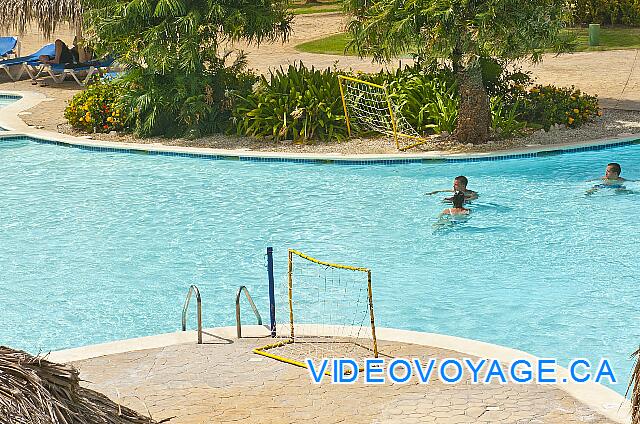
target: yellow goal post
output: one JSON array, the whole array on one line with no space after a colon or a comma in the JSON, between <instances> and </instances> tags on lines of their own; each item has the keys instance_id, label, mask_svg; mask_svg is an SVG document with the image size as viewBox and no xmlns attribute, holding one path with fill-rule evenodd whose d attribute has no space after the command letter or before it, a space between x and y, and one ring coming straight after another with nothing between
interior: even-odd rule
<instances>
[{"instance_id":1,"label":"yellow goal post","mask_svg":"<svg viewBox=\"0 0 640 424\"><path fill-rule=\"evenodd\" d=\"M381 85L344 75L339 75L338 79L349 137L352 135L352 126L381 133L393 137L396 147L402 151L427 143L429 140L419 134L411 125L402 114L400 110L393 102L386 85Z\"/></svg>"},{"instance_id":2,"label":"yellow goal post","mask_svg":"<svg viewBox=\"0 0 640 424\"><path fill-rule=\"evenodd\" d=\"M367 357L378 357L378 350L375 326L371 278L371 270L367 268L337 264L319 260L297 250L288 249L288 268L286 284L282 285L278 299L286 300L280 310L288 319L277 326L276 339L273 343L254 349L254 353L286 363L306 368L305 359L339 358L344 357L363 359Z\"/></svg>"}]
</instances>

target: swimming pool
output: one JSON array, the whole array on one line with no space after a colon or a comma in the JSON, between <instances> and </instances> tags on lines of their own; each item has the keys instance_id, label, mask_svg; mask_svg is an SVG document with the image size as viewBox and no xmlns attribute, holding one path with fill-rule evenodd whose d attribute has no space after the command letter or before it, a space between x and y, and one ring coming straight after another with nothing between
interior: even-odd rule
<instances>
[{"instance_id":1,"label":"swimming pool","mask_svg":"<svg viewBox=\"0 0 640 424\"><path fill-rule=\"evenodd\" d=\"M583 194L591 185L583 181L601 176L608 161L621 162L624 177L639 178L640 145L537 158L489 162L350 166L232 161L85 151L19 139L0 140L0 279L4 288L0 292L0 343L37 352L178 330L182 304L189 284L197 284L202 292L204 326L234 325L234 290L246 284L264 316L268 313L264 248L274 246L276 281L285 280L287 248L293 247L324 260L371 267L373 274L374 298L377 325L469 337L564 360L575 357L610 358L621 383L614 388L623 393L631 363L626 359L640 342L640 331L635 325L638 291L635 265L640 249L636 240L640 229L636 209L640 196L603 190L590 197ZM481 192L469 222L449 228L434 229L437 213L445 207L437 196L423 196L426 191L450 187L452 178L461 173L470 178L469 188ZM249 324L252 316L247 310L243 315ZM628 187L640 191L637 182Z\"/></svg>"}]
</instances>

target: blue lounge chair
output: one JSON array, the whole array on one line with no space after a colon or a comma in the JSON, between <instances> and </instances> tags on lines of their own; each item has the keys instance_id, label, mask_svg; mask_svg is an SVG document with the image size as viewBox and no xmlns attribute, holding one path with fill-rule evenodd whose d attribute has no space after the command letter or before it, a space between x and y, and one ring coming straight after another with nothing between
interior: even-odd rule
<instances>
[{"instance_id":1,"label":"blue lounge chair","mask_svg":"<svg viewBox=\"0 0 640 424\"><path fill-rule=\"evenodd\" d=\"M55 56L55 44L47 44L37 51L30 55L26 56L2 60L0 62L0 70L4 69L8 76L14 81L19 80L26 71L32 79L35 79L36 71L41 64L39 57L43 55L52 57ZM14 76L10 71L10 69L18 66L20 67L18 73Z\"/></svg>"},{"instance_id":2,"label":"blue lounge chair","mask_svg":"<svg viewBox=\"0 0 640 424\"><path fill-rule=\"evenodd\" d=\"M109 72L111 67L115 61L112 57L109 56L99 61L91 61L84 64L77 64L70 67L68 64L60 64L44 65L44 72L48 73L56 83L60 83L64 81L67 75L70 75L79 85L84 86L88 83L93 75L105 72ZM79 75L86 73L86 75L82 81L79 77Z\"/></svg>"},{"instance_id":3,"label":"blue lounge chair","mask_svg":"<svg viewBox=\"0 0 640 424\"><path fill-rule=\"evenodd\" d=\"M10 54L17 58L19 55L19 42L17 37L0 37L0 58L9 58Z\"/></svg>"}]
</instances>

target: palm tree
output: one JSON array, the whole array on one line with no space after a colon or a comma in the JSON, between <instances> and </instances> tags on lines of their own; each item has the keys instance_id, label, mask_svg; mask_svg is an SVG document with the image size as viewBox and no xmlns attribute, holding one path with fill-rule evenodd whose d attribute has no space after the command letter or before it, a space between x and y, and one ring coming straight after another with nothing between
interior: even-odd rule
<instances>
[{"instance_id":1,"label":"palm tree","mask_svg":"<svg viewBox=\"0 0 640 424\"><path fill-rule=\"evenodd\" d=\"M540 60L544 50L552 47L559 51L566 48L562 34L566 2L562 0L384 0L344 0L347 11L353 13L348 27L353 36L351 44L361 56L372 56L379 61L385 61L406 53L416 53L428 63L450 63L458 81L460 99L458 120L454 136L461 142L479 144L488 141L491 120L489 99L483 83L481 59L491 58L501 61L514 61L528 58L535 62Z\"/></svg>"},{"instance_id":2,"label":"palm tree","mask_svg":"<svg viewBox=\"0 0 640 424\"><path fill-rule=\"evenodd\" d=\"M9 31L16 31L22 35L30 24L35 23L46 38L50 38L60 24L66 22L75 27L78 40L82 39L82 19L83 9L80 0L2 0L0 3L0 30Z\"/></svg>"}]
</instances>

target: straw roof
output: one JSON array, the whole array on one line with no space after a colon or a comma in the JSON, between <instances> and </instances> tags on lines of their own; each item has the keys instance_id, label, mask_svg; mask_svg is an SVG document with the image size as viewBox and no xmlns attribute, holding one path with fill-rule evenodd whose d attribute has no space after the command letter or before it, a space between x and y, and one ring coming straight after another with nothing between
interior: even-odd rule
<instances>
[{"instance_id":1,"label":"straw roof","mask_svg":"<svg viewBox=\"0 0 640 424\"><path fill-rule=\"evenodd\" d=\"M25 352L0 346L0 423L7 417L9 423L24 424L129 424L155 423L151 419L140 415L132 410L118 405L102 394L79 386L79 373L74 367L50 362L41 357L35 357Z\"/></svg>"},{"instance_id":2,"label":"straw roof","mask_svg":"<svg viewBox=\"0 0 640 424\"><path fill-rule=\"evenodd\" d=\"M0 0L0 30L11 32L15 31L21 34L23 34L30 23L35 23L47 39L52 34L61 23L67 22L73 25L81 22L82 8L80 0Z\"/></svg>"},{"instance_id":3,"label":"straw roof","mask_svg":"<svg viewBox=\"0 0 640 424\"><path fill-rule=\"evenodd\" d=\"M631 416L632 414L631 423L634 424L640 424L640 348L632 353L631 358L635 358L635 364L631 374L631 378L625 394L625 398L631 390Z\"/></svg>"}]
</instances>

